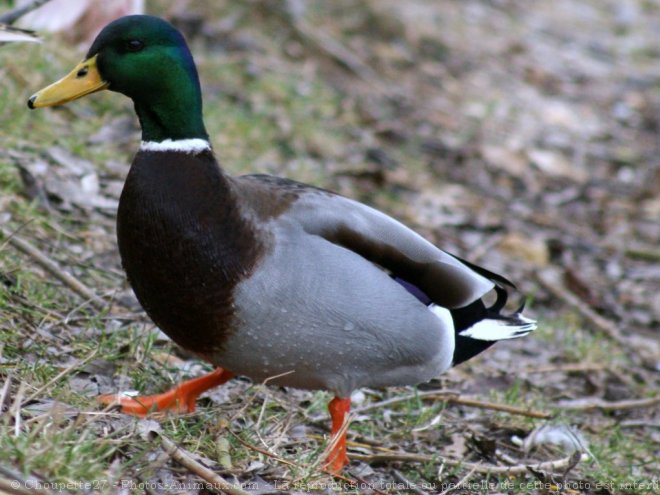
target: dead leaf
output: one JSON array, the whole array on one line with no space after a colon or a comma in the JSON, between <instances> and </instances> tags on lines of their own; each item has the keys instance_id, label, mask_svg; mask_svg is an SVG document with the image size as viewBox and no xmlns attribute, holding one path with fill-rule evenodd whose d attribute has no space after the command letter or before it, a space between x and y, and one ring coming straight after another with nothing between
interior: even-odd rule
<instances>
[{"instance_id":1,"label":"dead leaf","mask_svg":"<svg viewBox=\"0 0 660 495\"><path fill-rule=\"evenodd\" d=\"M539 267L543 267L548 265L550 258L550 254L546 242L542 239L535 237L528 237L520 233L509 233L498 243L497 248L512 259L522 259L535 266Z\"/></svg>"},{"instance_id":2,"label":"dead leaf","mask_svg":"<svg viewBox=\"0 0 660 495\"><path fill-rule=\"evenodd\" d=\"M533 165L543 172L552 177L561 177L570 179L581 183L587 180L588 174L574 162L569 160L560 152L536 148L528 151L527 154L529 159Z\"/></svg>"}]
</instances>

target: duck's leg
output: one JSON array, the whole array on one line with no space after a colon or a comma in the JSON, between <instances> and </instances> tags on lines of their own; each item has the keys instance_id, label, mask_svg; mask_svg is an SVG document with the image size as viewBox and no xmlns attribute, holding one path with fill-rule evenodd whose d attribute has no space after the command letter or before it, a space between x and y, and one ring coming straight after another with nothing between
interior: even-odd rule
<instances>
[{"instance_id":1,"label":"duck's leg","mask_svg":"<svg viewBox=\"0 0 660 495\"><path fill-rule=\"evenodd\" d=\"M346 430L343 428L346 416L350 410L350 398L345 398L335 397L328 406L332 421L332 426L331 433L334 446L331 450L328 456L327 462L325 468L334 473L340 473L343 467L349 463L346 451Z\"/></svg>"},{"instance_id":2,"label":"duck's leg","mask_svg":"<svg viewBox=\"0 0 660 495\"><path fill-rule=\"evenodd\" d=\"M98 397L99 401L105 404L119 403L123 413L139 416L144 416L153 411L172 411L180 413L191 412L195 410L197 397L205 391L224 383L233 377L233 373L218 367L212 372L202 376L185 381L163 393L154 395L133 397L114 394L108 394Z\"/></svg>"}]
</instances>

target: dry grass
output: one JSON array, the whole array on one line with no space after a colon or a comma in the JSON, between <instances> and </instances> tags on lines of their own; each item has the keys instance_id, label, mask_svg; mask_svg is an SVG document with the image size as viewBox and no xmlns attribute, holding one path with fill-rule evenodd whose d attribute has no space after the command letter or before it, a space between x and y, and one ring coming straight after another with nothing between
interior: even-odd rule
<instances>
[{"instance_id":1,"label":"dry grass","mask_svg":"<svg viewBox=\"0 0 660 495\"><path fill-rule=\"evenodd\" d=\"M129 101L115 94L99 94L55 111L28 112L24 103L30 92L56 79L79 59L81 51L48 36L43 46L0 46L0 224L5 234L15 233L103 300L99 307L72 289L4 236L0 242L0 488L13 479L52 492L203 492L200 473L171 459L158 435L184 449L192 459L246 490L410 493L413 483L418 493L657 493L659 443L657 396L657 244L658 111L660 100L657 48L651 42L660 9L657 1L605 2L554 2L533 7L522 1L308 2L302 24L290 21L273 2L215 2L213 7L192 4L184 17L173 1L150 2L151 13L166 12L183 26L202 26L188 34L204 86L206 122L223 165L234 173L263 172L283 175L339 191L390 212L448 250L510 275L534 298L529 311L541 321L539 332L525 340L500 344L482 356L417 389L363 390L353 398L357 412L349 429L350 450L371 462L355 461L342 481L319 471L319 457L327 443L327 393L277 389L238 378L208 395L195 414L138 421L98 407L96 395L129 388L155 393L206 366L188 358L158 332L138 308L121 271L114 238L114 207L138 137ZM567 458L571 449L542 445L526 452L519 442L546 424L577 434L588 444L589 459L559 471L515 469L513 474L485 474L485 467L521 466ZM476 400L553 414L550 421L429 398L436 388ZM568 302L565 293L613 326L610 332ZM554 291L542 280L558 274Z\"/></svg>"}]
</instances>

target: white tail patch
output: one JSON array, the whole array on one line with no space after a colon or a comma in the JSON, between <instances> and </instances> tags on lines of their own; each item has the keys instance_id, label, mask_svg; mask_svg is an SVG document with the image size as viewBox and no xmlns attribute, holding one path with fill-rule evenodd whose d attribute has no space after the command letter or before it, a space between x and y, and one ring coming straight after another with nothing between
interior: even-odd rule
<instances>
[{"instance_id":1,"label":"white tail patch","mask_svg":"<svg viewBox=\"0 0 660 495\"><path fill-rule=\"evenodd\" d=\"M141 141L140 151L153 151L157 152L168 151L176 151L191 154L195 154L212 149L210 143L206 140L198 138L175 140L167 139L161 142L151 141Z\"/></svg>"},{"instance_id":2,"label":"white tail patch","mask_svg":"<svg viewBox=\"0 0 660 495\"><path fill-rule=\"evenodd\" d=\"M454 324L453 319L449 310L441 306L434 304L429 304L428 309L438 317L446 328L453 333L454 331Z\"/></svg>"},{"instance_id":3,"label":"white tail patch","mask_svg":"<svg viewBox=\"0 0 660 495\"><path fill-rule=\"evenodd\" d=\"M521 314L517 314L508 319L493 319L487 318L476 323L470 327L460 332L460 336L467 337L478 340L487 341L507 340L524 336L537 328L536 321L525 317Z\"/></svg>"}]
</instances>

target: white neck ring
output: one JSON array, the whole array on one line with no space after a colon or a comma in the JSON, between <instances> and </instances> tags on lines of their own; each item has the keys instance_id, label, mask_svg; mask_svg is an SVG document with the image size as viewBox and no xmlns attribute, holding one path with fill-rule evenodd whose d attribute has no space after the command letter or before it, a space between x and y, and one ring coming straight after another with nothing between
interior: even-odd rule
<instances>
[{"instance_id":1,"label":"white neck ring","mask_svg":"<svg viewBox=\"0 0 660 495\"><path fill-rule=\"evenodd\" d=\"M198 138L193 138L189 139L174 140L168 139L160 142L152 141L141 141L140 151L152 151L156 152L173 151L191 154L196 154L204 151L211 150L211 145L207 140Z\"/></svg>"}]
</instances>

